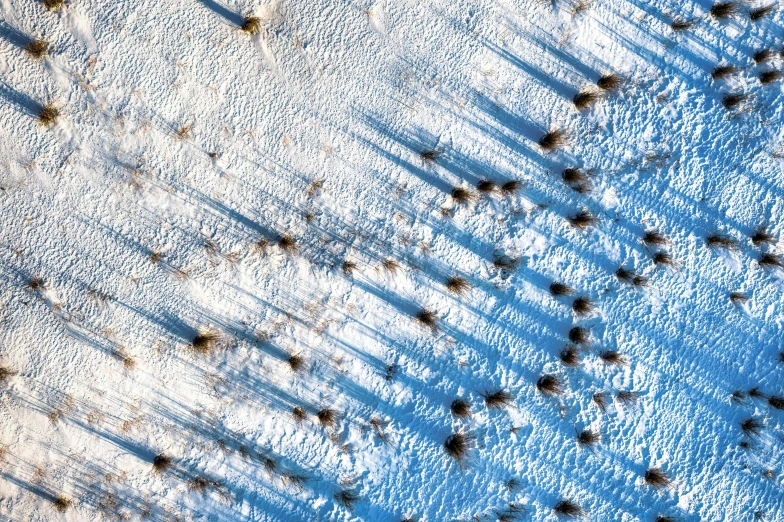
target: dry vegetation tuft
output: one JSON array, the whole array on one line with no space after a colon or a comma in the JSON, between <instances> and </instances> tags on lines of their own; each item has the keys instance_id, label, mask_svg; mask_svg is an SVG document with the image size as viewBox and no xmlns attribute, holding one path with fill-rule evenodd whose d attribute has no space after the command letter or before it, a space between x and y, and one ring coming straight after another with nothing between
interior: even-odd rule
<instances>
[{"instance_id":1,"label":"dry vegetation tuft","mask_svg":"<svg viewBox=\"0 0 784 522\"><path fill-rule=\"evenodd\" d=\"M471 413L470 404L466 400L460 399L454 399L450 405L450 411L454 416L459 418L470 417Z\"/></svg>"},{"instance_id":2,"label":"dry vegetation tuft","mask_svg":"<svg viewBox=\"0 0 784 522\"><path fill-rule=\"evenodd\" d=\"M574 313L579 316L585 316L593 313L596 309L594 302L590 298L585 296L582 296L575 299L572 304L572 308Z\"/></svg>"},{"instance_id":3,"label":"dry vegetation tuft","mask_svg":"<svg viewBox=\"0 0 784 522\"><path fill-rule=\"evenodd\" d=\"M726 2L718 2L714 3L710 10L710 15L717 19L725 19L730 17L734 15L738 12L739 8L738 2L732 1L728 1Z\"/></svg>"},{"instance_id":4,"label":"dry vegetation tuft","mask_svg":"<svg viewBox=\"0 0 784 522\"><path fill-rule=\"evenodd\" d=\"M448 436L444 443L444 449L448 456L452 457L458 464L461 468L465 468L471 446L475 439L473 435L463 432L458 432Z\"/></svg>"},{"instance_id":5,"label":"dry vegetation tuft","mask_svg":"<svg viewBox=\"0 0 784 522\"><path fill-rule=\"evenodd\" d=\"M658 490L665 489L670 489L673 485L673 480L663 471L659 468L651 468L645 471L643 479L644 483Z\"/></svg>"},{"instance_id":6,"label":"dry vegetation tuft","mask_svg":"<svg viewBox=\"0 0 784 522\"><path fill-rule=\"evenodd\" d=\"M460 276L453 276L446 280L444 284L448 291L460 296L465 295L471 288L471 286L466 279Z\"/></svg>"},{"instance_id":7,"label":"dry vegetation tuft","mask_svg":"<svg viewBox=\"0 0 784 522\"><path fill-rule=\"evenodd\" d=\"M616 74L606 74L597 79L597 86L601 89L605 91L614 91L618 90L621 86L623 82L622 78Z\"/></svg>"},{"instance_id":8,"label":"dry vegetation tuft","mask_svg":"<svg viewBox=\"0 0 784 522\"><path fill-rule=\"evenodd\" d=\"M262 19L258 17L252 16L246 16L243 21L241 26L241 30L246 33L252 35L258 34L261 29Z\"/></svg>"},{"instance_id":9,"label":"dry vegetation tuft","mask_svg":"<svg viewBox=\"0 0 784 522\"><path fill-rule=\"evenodd\" d=\"M553 282L549 287L550 293L554 296L567 296L572 295L576 293L575 289L565 284L558 282Z\"/></svg>"},{"instance_id":10,"label":"dry vegetation tuft","mask_svg":"<svg viewBox=\"0 0 784 522\"><path fill-rule=\"evenodd\" d=\"M555 129L548 132L541 137L538 142L539 146L545 151L552 151L562 147L566 144L568 137L566 131Z\"/></svg>"},{"instance_id":11,"label":"dry vegetation tuft","mask_svg":"<svg viewBox=\"0 0 784 522\"><path fill-rule=\"evenodd\" d=\"M45 9L51 11L58 10L64 6L64 0L43 0L42 2Z\"/></svg>"},{"instance_id":12,"label":"dry vegetation tuft","mask_svg":"<svg viewBox=\"0 0 784 522\"><path fill-rule=\"evenodd\" d=\"M586 210L580 210L572 216L568 217L567 219L570 224L576 228L580 230L584 230L599 223L599 218L591 214Z\"/></svg>"},{"instance_id":13,"label":"dry vegetation tuft","mask_svg":"<svg viewBox=\"0 0 784 522\"><path fill-rule=\"evenodd\" d=\"M571 519L581 518L587 515L586 514L585 510L577 504L570 500L566 499L563 499L557 502L553 508L553 512L557 517Z\"/></svg>"},{"instance_id":14,"label":"dry vegetation tuft","mask_svg":"<svg viewBox=\"0 0 784 522\"><path fill-rule=\"evenodd\" d=\"M490 409L502 409L506 407L512 406L512 401L514 400L514 396L510 393L502 390L498 390L493 392L487 392L480 394L484 399L486 406Z\"/></svg>"},{"instance_id":15,"label":"dry vegetation tuft","mask_svg":"<svg viewBox=\"0 0 784 522\"><path fill-rule=\"evenodd\" d=\"M758 264L762 267L768 269L780 268L784 268L784 262L780 256L776 254L770 252L761 254L758 260Z\"/></svg>"},{"instance_id":16,"label":"dry vegetation tuft","mask_svg":"<svg viewBox=\"0 0 784 522\"><path fill-rule=\"evenodd\" d=\"M758 21L763 18L768 16L774 12L776 8L776 4L771 4L769 5L753 9L749 12L749 16L750 20L754 21Z\"/></svg>"},{"instance_id":17,"label":"dry vegetation tuft","mask_svg":"<svg viewBox=\"0 0 784 522\"><path fill-rule=\"evenodd\" d=\"M158 473L163 473L167 469L173 464L172 459L163 454L159 454L154 457L152 464L153 470Z\"/></svg>"},{"instance_id":18,"label":"dry vegetation tuft","mask_svg":"<svg viewBox=\"0 0 784 522\"><path fill-rule=\"evenodd\" d=\"M195 351L202 354L208 354L218 347L221 337L217 331L213 330L205 329L196 334L190 343L190 347Z\"/></svg>"},{"instance_id":19,"label":"dry vegetation tuft","mask_svg":"<svg viewBox=\"0 0 784 522\"><path fill-rule=\"evenodd\" d=\"M553 396L560 395L564 392L563 388L564 384L562 380L555 376L546 374L541 376L536 383L536 387L539 391L541 393L546 396Z\"/></svg>"},{"instance_id":20,"label":"dry vegetation tuft","mask_svg":"<svg viewBox=\"0 0 784 522\"><path fill-rule=\"evenodd\" d=\"M43 57L47 54L49 46L48 42L39 39L35 39L26 44L24 48L26 52L36 59L39 59Z\"/></svg>"},{"instance_id":21,"label":"dry vegetation tuft","mask_svg":"<svg viewBox=\"0 0 784 522\"><path fill-rule=\"evenodd\" d=\"M38 118L39 122L42 126L50 126L54 124L58 119L60 114L58 109L52 104L47 104L40 109L38 114Z\"/></svg>"},{"instance_id":22,"label":"dry vegetation tuft","mask_svg":"<svg viewBox=\"0 0 784 522\"><path fill-rule=\"evenodd\" d=\"M573 99L573 103L578 110L584 110L588 108L601 98L600 94L595 91L591 90L583 90L576 94Z\"/></svg>"},{"instance_id":23,"label":"dry vegetation tuft","mask_svg":"<svg viewBox=\"0 0 784 522\"><path fill-rule=\"evenodd\" d=\"M437 314L432 310L422 308L414 314L414 319L423 325L435 332L439 330L438 319Z\"/></svg>"}]
</instances>

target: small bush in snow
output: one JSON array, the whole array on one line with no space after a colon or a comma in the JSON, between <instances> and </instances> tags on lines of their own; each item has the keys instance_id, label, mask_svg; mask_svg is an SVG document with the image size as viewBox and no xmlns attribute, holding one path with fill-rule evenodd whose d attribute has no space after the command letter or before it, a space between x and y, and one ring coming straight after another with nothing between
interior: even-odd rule
<instances>
[{"instance_id":1,"label":"small bush in snow","mask_svg":"<svg viewBox=\"0 0 784 522\"><path fill-rule=\"evenodd\" d=\"M550 293L555 296L567 296L572 295L577 292L575 289L565 284L558 282L553 282L549 287Z\"/></svg>"},{"instance_id":2,"label":"small bush in snow","mask_svg":"<svg viewBox=\"0 0 784 522\"><path fill-rule=\"evenodd\" d=\"M541 137L538 142L539 146L545 151L551 151L560 148L566 144L567 138L566 132L558 129L555 129L548 132Z\"/></svg>"},{"instance_id":3,"label":"small bush in snow","mask_svg":"<svg viewBox=\"0 0 784 522\"><path fill-rule=\"evenodd\" d=\"M163 454L159 454L154 457L152 464L153 470L158 473L163 473L167 469L173 464L172 459Z\"/></svg>"},{"instance_id":4,"label":"small bush in snow","mask_svg":"<svg viewBox=\"0 0 784 522\"><path fill-rule=\"evenodd\" d=\"M444 451L457 462L461 468L465 467L468 457L471 445L475 439L473 435L463 432L458 432L448 436L444 443Z\"/></svg>"},{"instance_id":5,"label":"small bush in snow","mask_svg":"<svg viewBox=\"0 0 784 522\"><path fill-rule=\"evenodd\" d=\"M317 412L317 417L318 421L322 426L327 427L331 427L336 425L338 415L336 411L332 409L328 408L323 408Z\"/></svg>"},{"instance_id":6,"label":"small bush in snow","mask_svg":"<svg viewBox=\"0 0 784 522\"><path fill-rule=\"evenodd\" d=\"M764 429L764 424L758 419L754 417L751 417L741 422L740 426L742 433L748 437L756 436L760 435L762 429Z\"/></svg>"},{"instance_id":7,"label":"small bush in snow","mask_svg":"<svg viewBox=\"0 0 784 522\"><path fill-rule=\"evenodd\" d=\"M24 48L26 52L36 59L39 59L45 56L47 53L49 45L46 41L37 39L31 41L26 44Z\"/></svg>"},{"instance_id":8,"label":"small bush in snow","mask_svg":"<svg viewBox=\"0 0 784 522\"><path fill-rule=\"evenodd\" d=\"M622 81L621 77L616 74L606 74L597 79L597 86L601 89L607 91L614 91L620 88Z\"/></svg>"},{"instance_id":9,"label":"small bush in snow","mask_svg":"<svg viewBox=\"0 0 784 522\"><path fill-rule=\"evenodd\" d=\"M458 186L453 188L451 192L451 199L457 203L465 203L469 202L473 199L473 195L470 191L463 187Z\"/></svg>"},{"instance_id":10,"label":"small bush in snow","mask_svg":"<svg viewBox=\"0 0 784 522\"><path fill-rule=\"evenodd\" d=\"M537 380L536 387L544 396L555 396L563 393L564 382L556 376L547 374L542 376Z\"/></svg>"},{"instance_id":11,"label":"small bush in snow","mask_svg":"<svg viewBox=\"0 0 784 522\"><path fill-rule=\"evenodd\" d=\"M739 10L739 6L738 2L732 1L725 2L717 2L711 7L710 12L711 16L718 19L725 19L736 14Z\"/></svg>"},{"instance_id":12,"label":"small bush in snow","mask_svg":"<svg viewBox=\"0 0 784 522\"><path fill-rule=\"evenodd\" d=\"M458 276L453 276L445 281L445 287L451 292L457 295L461 296L466 294L470 290L471 286L465 278Z\"/></svg>"},{"instance_id":13,"label":"small bush in snow","mask_svg":"<svg viewBox=\"0 0 784 522\"><path fill-rule=\"evenodd\" d=\"M514 396L508 392L502 390L498 390L493 392L486 392L480 395L484 398L486 406L490 409L501 409L512 405L512 403Z\"/></svg>"},{"instance_id":14,"label":"small bush in snow","mask_svg":"<svg viewBox=\"0 0 784 522\"><path fill-rule=\"evenodd\" d=\"M38 114L38 118L39 122L42 126L51 126L56 122L60 115L59 111L55 106L51 104L47 104L40 109Z\"/></svg>"},{"instance_id":15,"label":"small bush in snow","mask_svg":"<svg viewBox=\"0 0 784 522\"><path fill-rule=\"evenodd\" d=\"M562 350L559 355L559 358L564 365L568 367L576 367L580 365L581 359L579 350L572 346L568 346Z\"/></svg>"},{"instance_id":16,"label":"small bush in snow","mask_svg":"<svg viewBox=\"0 0 784 522\"><path fill-rule=\"evenodd\" d=\"M522 188L522 183L516 180L512 180L504 183L501 187L502 192L506 194L512 194L516 192Z\"/></svg>"},{"instance_id":17,"label":"small bush in snow","mask_svg":"<svg viewBox=\"0 0 784 522\"><path fill-rule=\"evenodd\" d=\"M460 399L454 399L450 405L450 410L452 414L456 417L462 418L471 416L471 412L470 405L466 400Z\"/></svg>"},{"instance_id":18,"label":"small bush in snow","mask_svg":"<svg viewBox=\"0 0 784 522\"><path fill-rule=\"evenodd\" d=\"M599 434L595 432L587 429L580 431L577 435L577 444L588 449L592 449L602 440Z\"/></svg>"},{"instance_id":19,"label":"small bush in snow","mask_svg":"<svg viewBox=\"0 0 784 522\"><path fill-rule=\"evenodd\" d=\"M750 20L754 21L758 21L774 12L776 8L776 4L771 4L769 5L753 9L749 12L749 16Z\"/></svg>"},{"instance_id":20,"label":"small bush in snow","mask_svg":"<svg viewBox=\"0 0 784 522\"><path fill-rule=\"evenodd\" d=\"M672 487L673 483L672 479L663 471L659 468L649 468L645 473L643 479L644 483L656 489L668 489Z\"/></svg>"},{"instance_id":21,"label":"small bush in snow","mask_svg":"<svg viewBox=\"0 0 784 522\"><path fill-rule=\"evenodd\" d=\"M355 507L356 502L360 501L360 497L353 492L349 490L341 490L334 495L335 501L340 505L347 509L348 511L353 512Z\"/></svg>"},{"instance_id":22,"label":"small bush in snow","mask_svg":"<svg viewBox=\"0 0 784 522\"><path fill-rule=\"evenodd\" d=\"M594 91L590 90L583 90L576 94L573 99L573 103L578 110L585 110L601 98L600 94Z\"/></svg>"},{"instance_id":23,"label":"small bush in snow","mask_svg":"<svg viewBox=\"0 0 784 522\"><path fill-rule=\"evenodd\" d=\"M556 504L553 508L553 512L557 517L571 519L581 518L587 515L586 514L585 510L577 504L572 501L567 499L563 499L556 503Z\"/></svg>"},{"instance_id":24,"label":"small bush in snow","mask_svg":"<svg viewBox=\"0 0 784 522\"><path fill-rule=\"evenodd\" d=\"M580 210L572 216L567 218L568 222L573 226L581 230L585 230L589 227L597 225L599 221L599 219L591 214L586 210Z\"/></svg>"},{"instance_id":25,"label":"small bush in snow","mask_svg":"<svg viewBox=\"0 0 784 522\"><path fill-rule=\"evenodd\" d=\"M246 16L243 20L243 22L241 26L241 30L246 33L253 35L258 34L261 28L262 19L258 17L252 16Z\"/></svg>"},{"instance_id":26,"label":"small bush in snow","mask_svg":"<svg viewBox=\"0 0 784 522\"><path fill-rule=\"evenodd\" d=\"M582 296L575 299L572 304L572 308L575 314L579 316L583 316L588 315L594 312L596 308L594 303L588 296Z\"/></svg>"},{"instance_id":27,"label":"small bush in snow","mask_svg":"<svg viewBox=\"0 0 784 522\"><path fill-rule=\"evenodd\" d=\"M761 267L770 269L771 268L780 268L784 267L784 263L781 258L781 257L773 253L764 253L759 256L758 262Z\"/></svg>"},{"instance_id":28,"label":"small bush in snow","mask_svg":"<svg viewBox=\"0 0 784 522\"><path fill-rule=\"evenodd\" d=\"M492 180L486 179L482 179L477 183L476 188L478 192L486 194L496 191L498 187Z\"/></svg>"}]
</instances>

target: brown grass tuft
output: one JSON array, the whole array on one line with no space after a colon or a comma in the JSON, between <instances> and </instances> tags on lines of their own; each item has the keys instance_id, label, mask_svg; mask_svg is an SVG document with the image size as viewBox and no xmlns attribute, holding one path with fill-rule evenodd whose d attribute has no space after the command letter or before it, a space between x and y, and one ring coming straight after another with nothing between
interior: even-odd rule
<instances>
[{"instance_id":1,"label":"brown grass tuft","mask_svg":"<svg viewBox=\"0 0 784 522\"><path fill-rule=\"evenodd\" d=\"M584 230L599 223L599 218L591 214L586 210L580 210L572 216L567 218L568 221L571 225L580 230Z\"/></svg>"},{"instance_id":2,"label":"brown grass tuft","mask_svg":"<svg viewBox=\"0 0 784 522\"><path fill-rule=\"evenodd\" d=\"M50 126L54 124L59 117L60 113L58 109L52 104L48 104L41 108L38 114L38 118L40 125L45 126Z\"/></svg>"},{"instance_id":3,"label":"brown grass tuft","mask_svg":"<svg viewBox=\"0 0 784 522\"><path fill-rule=\"evenodd\" d=\"M538 142L539 146L545 151L552 151L565 145L568 137L566 132L558 129L555 129L548 132L541 137Z\"/></svg>"},{"instance_id":4,"label":"brown grass tuft","mask_svg":"<svg viewBox=\"0 0 784 522\"><path fill-rule=\"evenodd\" d=\"M773 13L776 8L776 4L772 4L754 9L749 12L749 19L756 22L769 15Z\"/></svg>"},{"instance_id":5,"label":"brown grass tuft","mask_svg":"<svg viewBox=\"0 0 784 522\"><path fill-rule=\"evenodd\" d=\"M586 516L585 510L577 504L567 499L563 499L557 502L553 508L553 512L557 517L571 519L581 518Z\"/></svg>"},{"instance_id":6,"label":"brown grass tuft","mask_svg":"<svg viewBox=\"0 0 784 522\"><path fill-rule=\"evenodd\" d=\"M510 195L516 192L522 188L522 182L515 180L511 180L506 182L501 185L501 191L506 194Z\"/></svg>"},{"instance_id":7,"label":"brown grass tuft","mask_svg":"<svg viewBox=\"0 0 784 522\"><path fill-rule=\"evenodd\" d=\"M567 296L572 295L577 292L575 289L565 284L558 282L553 282L549 287L550 293L554 296Z\"/></svg>"},{"instance_id":8,"label":"brown grass tuft","mask_svg":"<svg viewBox=\"0 0 784 522\"><path fill-rule=\"evenodd\" d=\"M581 358L579 350L573 346L568 346L562 350L559 355L559 358L565 366L574 368L580 366Z\"/></svg>"},{"instance_id":9,"label":"brown grass tuft","mask_svg":"<svg viewBox=\"0 0 784 522\"><path fill-rule=\"evenodd\" d=\"M463 187L458 186L453 188L451 192L451 197L454 202L459 203L467 203L473 200L474 196L470 191Z\"/></svg>"},{"instance_id":10,"label":"brown grass tuft","mask_svg":"<svg viewBox=\"0 0 784 522\"><path fill-rule=\"evenodd\" d=\"M53 506L56 511L60 513L64 513L72 506L73 502L69 499L61 495L57 497L53 500Z\"/></svg>"},{"instance_id":11,"label":"brown grass tuft","mask_svg":"<svg viewBox=\"0 0 784 522\"><path fill-rule=\"evenodd\" d=\"M572 308L575 314L579 316L585 316L590 314L594 312L596 308L594 302L590 298L585 296L582 296L575 299L572 304Z\"/></svg>"},{"instance_id":12,"label":"brown grass tuft","mask_svg":"<svg viewBox=\"0 0 784 522\"><path fill-rule=\"evenodd\" d=\"M206 354L214 350L218 345L221 338L220 334L213 330L203 330L196 335L191 341L190 346L193 350L199 353Z\"/></svg>"},{"instance_id":13,"label":"brown grass tuft","mask_svg":"<svg viewBox=\"0 0 784 522\"><path fill-rule=\"evenodd\" d=\"M328 408L323 408L317 412L317 418L320 424L325 427L331 427L336 425L337 420L338 416L336 411L332 409Z\"/></svg>"},{"instance_id":14,"label":"brown grass tuft","mask_svg":"<svg viewBox=\"0 0 784 522\"><path fill-rule=\"evenodd\" d=\"M537 380L536 387L544 396L553 396L560 395L564 392L563 388L565 383L556 376L547 374L542 376Z\"/></svg>"},{"instance_id":15,"label":"brown grass tuft","mask_svg":"<svg viewBox=\"0 0 784 522\"><path fill-rule=\"evenodd\" d=\"M711 7L710 12L711 16L717 19L725 19L730 17L736 14L739 10L739 6L737 2L733 1L728 1L726 2L717 2Z\"/></svg>"},{"instance_id":16,"label":"brown grass tuft","mask_svg":"<svg viewBox=\"0 0 784 522\"><path fill-rule=\"evenodd\" d=\"M469 283L465 278L458 276L453 276L446 280L444 284L448 291L460 296L464 295L471 289L471 285Z\"/></svg>"},{"instance_id":17,"label":"brown grass tuft","mask_svg":"<svg viewBox=\"0 0 784 522\"><path fill-rule=\"evenodd\" d=\"M36 39L31 41L25 45L24 50L30 54L34 59L39 59L43 57L47 54L49 46L48 42L41 40Z\"/></svg>"},{"instance_id":18,"label":"brown grass tuft","mask_svg":"<svg viewBox=\"0 0 784 522\"><path fill-rule=\"evenodd\" d=\"M51 11L55 10L59 10L64 4L64 0L42 0L43 5L45 9Z\"/></svg>"},{"instance_id":19,"label":"brown grass tuft","mask_svg":"<svg viewBox=\"0 0 784 522\"><path fill-rule=\"evenodd\" d=\"M715 67L711 74L712 80L721 80L733 75L734 75L738 72L738 68L734 66L730 65L720 65Z\"/></svg>"},{"instance_id":20,"label":"brown grass tuft","mask_svg":"<svg viewBox=\"0 0 784 522\"><path fill-rule=\"evenodd\" d=\"M594 91L590 90L583 90L576 94L573 99L573 102L576 108L581 111L586 109L592 105L601 98L600 94Z\"/></svg>"},{"instance_id":21,"label":"brown grass tuft","mask_svg":"<svg viewBox=\"0 0 784 522\"><path fill-rule=\"evenodd\" d=\"M599 352L599 356L602 361L607 364L622 367L628 366L628 362L627 358L618 352L613 350Z\"/></svg>"},{"instance_id":22,"label":"brown grass tuft","mask_svg":"<svg viewBox=\"0 0 784 522\"><path fill-rule=\"evenodd\" d=\"M465 468L471 446L475 438L473 435L463 432L458 432L448 436L444 443L444 449L446 453L456 461L461 468Z\"/></svg>"},{"instance_id":23,"label":"brown grass tuft","mask_svg":"<svg viewBox=\"0 0 784 522\"><path fill-rule=\"evenodd\" d=\"M486 194L494 192L499 188L492 180L486 179L482 179L477 183L476 188L478 192Z\"/></svg>"},{"instance_id":24,"label":"brown grass tuft","mask_svg":"<svg viewBox=\"0 0 784 522\"><path fill-rule=\"evenodd\" d=\"M759 256L758 263L761 267L768 269L779 268L784 268L784 262L780 256L776 254L772 253L764 253Z\"/></svg>"},{"instance_id":25,"label":"brown grass tuft","mask_svg":"<svg viewBox=\"0 0 784 522\"><path fill-rule=\"evenodd\" d=\"M431 310L427 309L421 309L414 314L414 319L423 325L435 332L439 330L438 318L435 312Z\"/></svg>"},{"instance_id":26,"label":"brown grass tuft","mask_svg":"<svg viewBox=\"0 0 784 522\"><path fill-rule=\"evenodd\" d=\"M455 399L450 405L450 411L455 417L462 418L471 416L471 411L470 404L466 400L462 399Z\"/></svg>"},{"instance_id":27,"label":"brown grass tuft","mask_svg":"<svg viewBox=\"0 0 784 522\"><path fill-rule=\"evenodd\" d=\"M163 454L159 454L154 457L152 464L153 470L158 473L162 473L172 465L173 463L171 459Z\"/></svg>"},{"instance_id":28,"label":"brown grass tuft","mask_svg":"<svg viewBox=\"0 0 784 522\"><path fill-rule=\"evenodd\" d=\"M514 399L514 396L510 393L502 390L498 390L493 392L487 392L480 394L484 399L486 406L490 409L500 409L511 406Z\"/></svg>"},{"instance_id":29,"label":"brown grass tuft","mask_svg":"<svg viewBox=\"0 0 784 522\"><path fill-rule=\"evenodd\" d=\"M784 72L775 70L767 70L759 73L758 77L761 84L766 85L779 81L784 78Z\"/></svg>"},{"instance_id":30,"label":"brown grass tuft","mask_svg":"<svg viewBox=\"0 0 784 522\"><path fill-rule=\"evenodd\" d=\"M620 76L616 74L607 74L600 77L597 81L597 86L601 89L607 91L614 91L620 88L623 82Z\"/></svg>"},{"instance_id":31,"label":"brown grass tuft","mask_svg":"<svg viewBox=\"0 0 784 522\"><path fill-rule=\"evenodd\" d=\"M262 19L258 17L252 16L246 16L243 21L241 26L241 30L246 33L252 35L258 34L261 29Z\"/></svg>"},{"instance_id":32,"label":"brown grass tuft","mask_svg":"<svg viewBox=\"0 0 784 522\"><path fill-rule=\"evenodd\" d=\"M673 480L663 471L659 468L651 468L645 471L643 479L645 484L650 486L658 490L665 489L670 489L673 485Z\"/></svg>"}]
</instances>

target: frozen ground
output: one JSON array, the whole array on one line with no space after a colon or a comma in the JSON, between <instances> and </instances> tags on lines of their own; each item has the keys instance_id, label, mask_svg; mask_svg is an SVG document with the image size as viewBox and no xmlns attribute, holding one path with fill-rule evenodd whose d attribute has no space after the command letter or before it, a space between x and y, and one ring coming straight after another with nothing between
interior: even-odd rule
<instances>
[{"instance_id":1,"label":"frozen ground","mask_svg":"<svg viewBox=\"0 0 784 522\"><path fill-rule=\"evenodd\" d=\"M0 386L0 519L5 520L399 521L497 520L513 504L527 507L526 520L552 520L555 502L571 498L595 521L652 521L659 512L690 521L782 520L783 416L762 397L731 403L730 393L757 387L766 395L782 395L782 271L759 267L760 252L777 252L777 245L754 246L748 237L761 224L776 236L783 233L781 84L760 85L757 73L781 68L780 56L755 66L755 51L782 46L782 11L753 23L743 11L726 22L710 18L710 0L594 0L585 12L572 13L576 2L525 0L282 0L279 4L237 0L70 0L62 10L47 12L37 0L0 0L0 319L0 365L12 372ZM575 109L572 96L612 71L624 77L623 86L582 113ZM512 197L496 192L462 205L450 198L454 186L472 189L480 179L525 183ZM574 325L590 326L592 339L578 368L566 368L558 358ZM653 227L668 236L676 267L656 268L641 235ZM552 280L564 281L598 303L595 315L576 317L569 298L549 295ZM464 471L444 453L444 440L459 429L475 436ZM563 168L593 169L592 192L580 194L563 183ZM534 386L541 374L555 374L566 382L563 396L547 398ZM553 127L569 131L567 146L548 154L536 142ZM479 393L501 389L514 394L513 407L489 411ZM649 288L634 289L614 276L621 265L651 278ZM643 484L642 475L657 466L675 480L662 492ZM190 347L198 331L219 332L218 346L206 355ZM602 219L583 233L565 221L582 207ZM718 231L740 241L735 251L707 248L704 237ZM422 306L436 311L440 328L432 332L411 319ZM50 42L49 56L37 61L22 49L34 37ZM577 447L576 432L588 428L602 435L594 451ZM447 292L443 281L458 274L473 286L464 297ZM44 128L35 117L46 102L59 107L58 123ZM754 414L764 425L759 437L744 438L739 424ZM455 419L448 406L458 396L471 403L471 419ZM261 31L252 37L237 28L249 13L262 17ZM719 62L739 66L737 75L715 82L709 74ZM628 367L607 366L597 355L615 349L628 358ZM722 107L722 96L733 91L751 95L733 112ZM326 406L339 412L336 426L320 427L315 413ZM500 272L492 262L502 255L520 259L517 269ZM334 498L341 489L360 496L352 512ZM635 406L623 407L613 396L620 390L640 394ZM152 460L162 452L173 462L162 474L152 471ZM289 256L277 245L281 236L293 237L299 250ZM679 34L668 26L675 15L696 23ZM604 414L591 399L595 392L610 393ZM302 356L305 368L295 374L287 362L292 353ZM734 306L727 296L742 291L750 300ZM436 161L423 162L421 152L438 149ZM394 274L381 266L388 258L400 263ZM71 502L61 514L54 502L61 497ZM291 413L297 405L307 413L299 423ZM350 275L340 269L346 260L357 264ZM307 476L299 490L290 475Z\"/></svg>"}]
</instances>

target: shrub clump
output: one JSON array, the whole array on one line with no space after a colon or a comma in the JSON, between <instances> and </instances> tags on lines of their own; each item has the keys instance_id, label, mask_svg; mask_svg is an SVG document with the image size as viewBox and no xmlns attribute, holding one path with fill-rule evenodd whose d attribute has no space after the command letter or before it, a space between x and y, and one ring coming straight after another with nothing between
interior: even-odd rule
<instances>
[{"instance_id":1,"label":"shrub clump","mask_svg":"<svg viewBox=\"0 0 784 522\"><path fill-rule=\"evenodd\" d=\"M567 499L563 499L557 502L553 508L553 512L557 517L571 519L581 518L587 515L586 514L585 510L573 501Z\"/></svg>"},{"instance_id":2,"label":"shrub clump","mask_svg":"<svg viewBox=\"0 0 784 522\"><path fill-rule=\"evenodd\" d=\"M471 445L475 439L473 435L463 432L458 432L448 436L444 443L444 449L448 456L452 457L458 464L462 468L464 468L467 462Z\"/></svg>"},{"instance_id":3,"label":"shrub clump","mask_svg":"<svg viewBox=\"0 0 784 522\"><path fill-rule=\"evenodd\" d=\"M564 384L562 380L553 375L547 374L543 375L537 380L536 387L544 396L554 396L563 394L564 390L563 391Z\"/></svg>"}]
</instances>

